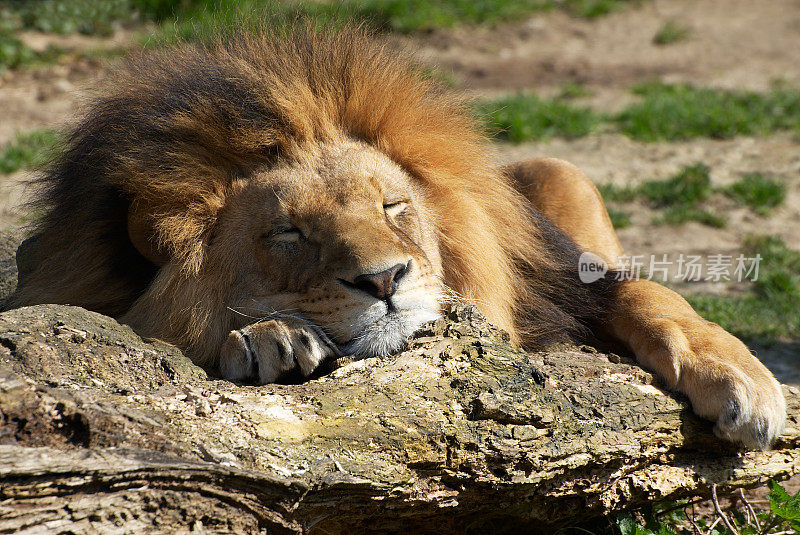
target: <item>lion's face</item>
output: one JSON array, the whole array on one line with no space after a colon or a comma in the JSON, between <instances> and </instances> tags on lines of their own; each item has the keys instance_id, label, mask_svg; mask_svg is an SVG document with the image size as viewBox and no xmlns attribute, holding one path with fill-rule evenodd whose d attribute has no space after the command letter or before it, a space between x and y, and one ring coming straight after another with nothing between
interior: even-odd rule
<instances>
[{"instance_id":1,"label":"lion's face","mask_svg":"<svg viewBox=\"0 0 800 535\"><path fill-rule=\"evenodd\" d=\"M431 216L425 208L423 195L410 176L386 156L366 144L349 141L332 144L322 144L304 152L303 160L286 163L241 181L219 216L217 228L208 248L209 260L230 272L232 292L227 301L240 327L263 318L300 317L320 327L344 352L361 356L383 356L397 350L417 328L439 315L442 288L439 250Z\"/></svg>"}]
</instances>

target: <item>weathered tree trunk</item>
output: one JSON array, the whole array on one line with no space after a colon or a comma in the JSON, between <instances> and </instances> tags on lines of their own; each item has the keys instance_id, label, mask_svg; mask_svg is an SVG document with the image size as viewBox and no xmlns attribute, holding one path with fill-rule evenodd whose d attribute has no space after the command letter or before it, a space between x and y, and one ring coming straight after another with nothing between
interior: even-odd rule
<instances>
[{"instance_id":1,"label":"weathered tree trunk","mask_svg":"<svg viewBox=\"0 0 800 535\"><path fill-rule=\"evenodd\" d=\"M653 377L627 360L574 347L533 355L516 351L471 308L458 308L420 333L400 356L350 363L317 380L302 385L241 386L209 378L171 346L145 341L107 317L76 308L46 305L0 313L0 532L175 532L202 528L215 531L288 533L453 532L551 531L554 526L576 523L650 501L705 493L709 484L752 485L800 471L800 433L797 390L786 389L791 420L773 451L741 453L713 437L710 423L694 418L686 401L653 386Z\"/></svg>"}]
</instances>

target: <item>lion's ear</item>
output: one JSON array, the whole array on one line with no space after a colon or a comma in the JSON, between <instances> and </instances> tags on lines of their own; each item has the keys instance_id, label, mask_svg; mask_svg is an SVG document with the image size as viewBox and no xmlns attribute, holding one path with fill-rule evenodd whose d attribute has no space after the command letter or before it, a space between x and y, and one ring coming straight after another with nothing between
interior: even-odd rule
<instances>
[{"instance_id":1,"label":"lion's ear","mask_svg":"<svg viewBox=\"0 0 800 535\"><path fill-rule=\"evenodd\" d=\"M159 247L155 238L155 231L152 217L134 203L129 207L127 221L129 239L140 254L153 263L158 266L164 266L170 259L168 252L163 247Z\"/></svg>"}]
</instances>

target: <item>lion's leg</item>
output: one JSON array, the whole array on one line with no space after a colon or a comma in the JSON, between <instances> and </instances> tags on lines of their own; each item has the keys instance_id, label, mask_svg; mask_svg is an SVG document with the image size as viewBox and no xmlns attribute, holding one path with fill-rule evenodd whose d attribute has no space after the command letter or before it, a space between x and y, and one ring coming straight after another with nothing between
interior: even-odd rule
<instances>
[{"instance_id":1,"label":"lion's leg","mask_svg":"<svg viewBox=\"0 0 800 535\"><path fill-rule=\"evenodd\" d=\"M524 195L552 222L573 240L582 250L591 251L601 256L609 263L613 263L623 252L599 192L594 184L578 167L563 160L552 158L536 158L509 165L504 170L513 180L517 189Z\"/></svg>"},{"instance_id":2,"label":"lion's leg","mask_svg":"<svg viewBox=\"0 0 800 535\"><path fill-rule=\"evenodd\" d=\"M656 372L672 387L688 396L696 413L716 422L715 430L720 437L742 442L748 446L767 447L782 431L785 419L785 403L780 386L769 371L751 353L743 343L716 324L705 320L677 293L659 284L645 280L620 281L614 292L607 323L603 327L605 333L629 347L642 365ZM623 253L600 195L589 179L575 166L556 159L533 159L510 166L506 170L523 194L582 249L594 252L612 263Z\"/></svg>"},{"instance_id":3,"label":"lion's leg","mask_svg":"<svg viewBox=\"0 0 800 535\"><path fill-rule=\"evenodd\" d=\"M772 374L750 351L742 342L715 323L705 320L677 293L657 283L645 280L633 280L620 284L615 294L613 309L606 327L609 334L629 346L641 364L659 374L669 386L687 395L691 401L695 413L716 422L715 431L719 437L741 442L750 447L767 448L783 430L786 410L781 387Z\"/></svg>"}]
</instances>

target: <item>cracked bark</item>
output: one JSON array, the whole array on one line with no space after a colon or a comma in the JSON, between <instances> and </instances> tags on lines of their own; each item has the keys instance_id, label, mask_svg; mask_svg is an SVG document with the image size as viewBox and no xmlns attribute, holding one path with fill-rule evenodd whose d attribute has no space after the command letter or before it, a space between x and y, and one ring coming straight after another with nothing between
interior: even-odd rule
<instances>
[{"instance_id":1,"label":"cracked bark","mask_svg":"<svg viewBox=\"0 0 800 535\"><path fill-rule=\"evenodd\" d=\"M74 307L45 305L0 313L0 532L141 533L204 529L221 532L320 533L413 532L417 533L549 531L653 501L707 493L709 485L748 486L800 472L800 431L797 390L786 388L790 417L787 429L771 452L741 452L713 437L710 423L694 418L685 399L661 391L651 375L624 358L569 346L545 353L523 353L508 346L505 335L488 325L475 309L460 307L420 332L400 356L350 363L317 380L301 385L240 386L210 378L171 346L144 340L112 319Z\"/></svg>"}]
</instances>

